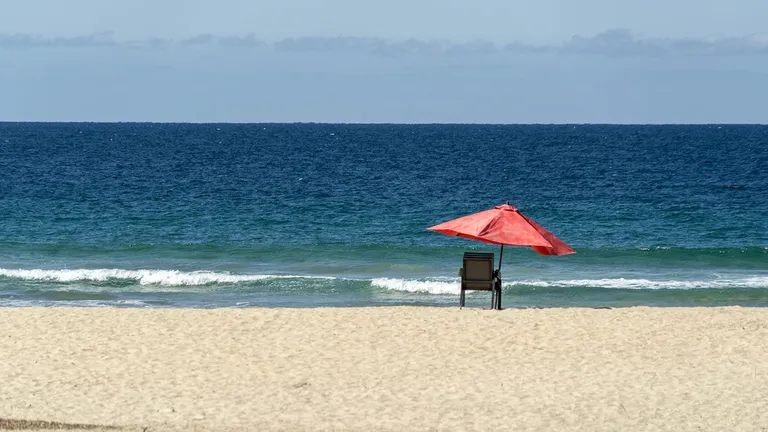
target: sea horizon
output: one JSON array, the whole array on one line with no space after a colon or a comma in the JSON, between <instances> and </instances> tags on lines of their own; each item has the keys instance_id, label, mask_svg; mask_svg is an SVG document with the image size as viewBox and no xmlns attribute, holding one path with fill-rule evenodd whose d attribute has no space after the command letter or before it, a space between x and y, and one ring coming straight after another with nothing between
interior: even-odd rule
<instances>
[{"instance_id":1,"label":"sea horizon","mask_svg":"<svg viewBox=\"0 0 768 432\"><path fill-rule=\"evenodd\" d=\"M181 125L325 125L330 126L341 125L364 126L368 125L375 126L383 125L402 126L462 126L466 125L487 126L613 126L740 126L767 126L768 123L730 122L663 123L639 123L625 122L620 123L606 122L537 122L505 123L483 122L413 122L409 123L384 121L380 122L335 122L311 121L192 121L122 120L101 121L79 120L0 120L0 124L158 124Z\"/></svg>"}]
</instances>

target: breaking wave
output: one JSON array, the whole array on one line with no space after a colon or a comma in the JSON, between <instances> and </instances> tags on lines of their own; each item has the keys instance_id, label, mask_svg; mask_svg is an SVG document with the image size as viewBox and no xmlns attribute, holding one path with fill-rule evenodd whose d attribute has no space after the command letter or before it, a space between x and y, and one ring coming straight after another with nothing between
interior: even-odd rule
<instances>
[{"instance_id":1,"label":"breaking wave","mask_svg":"<svg viewBox=\"0 0 768 432\"><path fill-rule=\"evenodd\" d=\"M59 270L37 269L0 269L0 276L25 280L53 281L62 282L89 281L100 282L114 280L124 280L135 281L142 285L189 286L215 284L228 284L250 282L271 279L292 278L335 279L331 277L315 276L272 275L241 275L218 272L204 271L187 272L175 270L152 270L148 269L136 270L110 269L63 269Z\"/></svg>"},{"instance_id":2,"label":"breaking wave","mask_svg":"<svg viewBox=\"0 0 768 432\"><path fill-rule=\"evenodd\" d=\"M0 277L27 281L58 282L62 283L83 282L101 283L124 282L146 286L161 286L165 287L267 283L277 291L310 289L319 283L325 286L338 286L333 291L358 290L370 287L388 291L442 295L457 295L461 289L457 278L437 277L416 279L398 278L351 278L327 276L256 274L234 274L225 272L148 269L133 270L117 269L12 269L0 268ZM536 279L507 281L503 284L505 291L532 290L539 288L567 289L578 288L633 290L666 290L711 289L768 289L768 276L742 275L731 277L719 277L692 279L603 278L551 280Z\"/></svg>"},{"instance_id":3,"label":"breaking wave","mask_svg":"<svg viewBox=\"0 0 768 432\"><path fill-rule=\"evenodd\" d=\"M562 280L526 280L502 283L505 290L513 290L517 288L591 288L637 290L662 290L666 289L675 290L702 289L734 289L760 288L768 289L768 277L749 277L726 279L728 278L705 280L661 280L614 278ZM423 280L416 280L381 278L371 280L373 286L391 290L407 292L437 294L458 294L460 290L460 285L459 281Z\"/></svg>"}]
</instances>

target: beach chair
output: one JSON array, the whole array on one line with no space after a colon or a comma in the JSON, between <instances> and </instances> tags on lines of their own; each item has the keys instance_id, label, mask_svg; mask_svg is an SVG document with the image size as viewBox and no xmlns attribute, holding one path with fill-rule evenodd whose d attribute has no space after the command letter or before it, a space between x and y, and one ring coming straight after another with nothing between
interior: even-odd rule
<instances>
[{"instance_id":1,"label":"beach chair","mask_svg":"<svg viewBox=\"0 0 768 432\"><path fill-rule=\"evenodd\" d=\"M459 269L459 274L461 278L460 307L465 307L465 291L472 290L491 291L491 309L500 309L500 302L501 298L500 287L494 269L494 253L489 253L465 252L463 259L463 267Z\"/></svg>"}]
</instances>

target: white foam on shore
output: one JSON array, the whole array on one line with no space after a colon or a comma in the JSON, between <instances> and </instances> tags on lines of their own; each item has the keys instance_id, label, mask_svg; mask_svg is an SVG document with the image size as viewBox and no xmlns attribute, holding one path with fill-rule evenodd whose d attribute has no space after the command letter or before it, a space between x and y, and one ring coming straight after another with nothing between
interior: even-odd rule
<instances>
[{"instance_id":1,"label":"white foam on shore","mask_svg":"<svg viewBox=\"0 0 768 432\"><path fill-rule=\"evenodd\" d=\"M62 269L58 270L40 269L0 269L0 276L28 280L54 281L61 282L124 280L133 280L142 285L185 286L203 285L221 283L236 283L256 281L268 279L293 278L336 279L331 277L312 276L276 275L238 275L226 273L206 271L199 271L187 272L175 270L154 270L150 269L134 270L112 269Z\"/></svg>"},{"instance_id":2,"label":"white foam on shore","mask_svg":"<svg viewBox=\"0 0 768 432\"><path fill-rule=\"evenodd\" d=\"M655 290L666 289L715 289L738 288L768 288L768 277L755 276L743 278L702 280L659 280L615 278L591 279L556 280L547 281L541 280L525 280L502 283L505 288L518 287L566 288L585 287L611 289L651 289ZM415 280L384 278L372 279L373 286L390 290L406 292L438 294L459 294L461 284L457 281Z\"/></svg>"},{"instance_id":3,"label":"white foam on shore","mask_svg":"<svg viewBox=\"0 0 768 432\"><path fill-rule=\"evenodd\" d=\"M410 280L387 278L377 278L370 281L373 286L390 290L408 292L438 294L453 294L458 295L460 291L460 286L459 282L436 281Z\"/></svg>"},{"instance_id":4,"label":"white foam on shore","mask_svg":"<svg viewBox=\"0 0 768 432\"><path fill-rule=\"evenodd\" d=\"M117 307L150 308L159 308L159 306L138 300L45 300L31 299L27 300L7 299L0 299L0 307L48 307L52 306L61 307L89 307L94 308Z\"/></svg>"},{"instance_id":5,"label":"white foam on shore","mask_svg":"<svg viewBox=\"0 0 768 432\"><path fill-rule=\"evenodd\" d=\"M134 281L141 285L170 286L194 286L216 284L233 284L273 279L286 279L290 278L336 280L341 278L326 276L287 275L254 275L207 271L190 271L147 269L135 270L113 269L8 269L0 268L0 276L25 280L68 282L86 281L101 282L112 280L121 280ZM584 287L614 289L689 289L768 288L768 276L753 276L738 278L715 278L708 280L666 280L610 278L554 280L521 280L504 282L505 288L520 287L564 288ZM443 295L457 295L461 289L457 278L406 279L390 278L375 278L370 281L372 286L394 291Z\"/></svg>"},{"instance_id":6,"label":"white foam on shore","mask_svg":"<svg viewBox=\"0 0 768 432\"><path fill-rule=\"evenodd\" d=\"M537 280L519 281L509 284L513 286L556 287L588 287L618 289L714 289L737 288L768 288L768 277L760 277L756 276L746 278L699 280L659 280L615 278L543 281Z\"/></svg>"}]
</instances>

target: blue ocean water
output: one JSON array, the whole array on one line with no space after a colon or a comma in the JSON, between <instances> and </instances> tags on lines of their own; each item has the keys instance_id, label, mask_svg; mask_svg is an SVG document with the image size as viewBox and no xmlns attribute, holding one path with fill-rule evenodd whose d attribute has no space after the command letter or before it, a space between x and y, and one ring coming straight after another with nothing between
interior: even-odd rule
<instances>
[{"instance_id":1,"label":"blue ocean water","mask_svg":"<svg viewBox=\"0 0 768 432\"><path fill-rule=\"evenodd\" d=\"M540 256L528 248L504 248L504 307L672 305L727 305L768 306L768 125L653 126L569 125L340 125L312 124L112 124L0 123L0 306L57 305L151 307L254 307L370 306L400 304L456 305L459 286L456 274L464 250L498 252L497 247L426 231L427 226L509 202L575 248L578 254L560 257ZM488 294L471 294L470 304L489 307Z\"/></svg>"}]
</instances>

